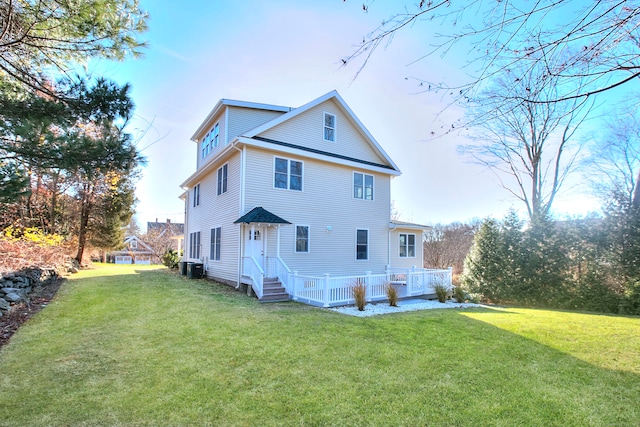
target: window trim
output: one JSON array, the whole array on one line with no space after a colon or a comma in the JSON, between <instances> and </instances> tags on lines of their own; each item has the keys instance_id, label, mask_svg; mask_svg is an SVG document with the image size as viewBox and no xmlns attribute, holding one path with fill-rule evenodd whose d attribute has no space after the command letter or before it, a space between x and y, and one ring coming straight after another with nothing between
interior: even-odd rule
<instances>
[{"instance_id":1,"label":"window trim","mask_svg":"<svg viewBox=\"0 0 640 427\"><path fill-rule=\"evenodd\" d=\"M273 159L273 185L272 183L274 189L283 190L299 191L302 192L304 191L304 161L285 157L278 156L274 156ZM276 174L283 174L283 172L278 172L276 169L276 164L278 159L287 161L287 173L286 177L287 187L280 187L276 186ZM291 188L291 162L295 162L300 164L301 173L300 178L300 189Z\"/></svg>"},{"instance_id":2,"label":"window trim","mask_svg":"<svg viewBox=\"0 0 640 427\"><path fill-rule=\"evenodd\" d=\"M296 224L294 230L294 252L303 254L306 253L310 253L310 226L306 224ZM303 227L307 229L306 244L306 251L302 251L298 250L298 227Z\"/></svg>"},{"instance_id":3,"label":"window trim","mask_svg":"<svg viewBox=\"0 0 640 427\"><path fill-rule=\"evenodd\" d=\"M219 196L227 192L228 188L228 163L226 163L218 169L217 172L217 195ZM221 176L222 173L222 178Z\"/></svg>"},{"instance_id":4,"label":"window trim","mask_svg":"<svg viewBox=\"0 0 640 427\"><path fill-rule=\"evenodd\" d=\"M352 199L371 201L375 201L375 176L372 174L367 174L363 172L359 172L353 171L352 180ZM361 175L363 184L362 185L362 197L356 197L356 175ZM371 176L371 198L366 198L366 189L367 191L366 178Z\"/></svg>"},{"instance_id":5,"label":"window trim","mask_svg":"<svg viewBox=\"0 0 640 427\"><path fill-rule=\"evenodd\" d=\"M193 187L193 207L196 207L200 205L200 182Z\"/></svg>"},{"instance_id":6,"label":"window trim","mask_svg":"<svg viewBox=\"0 0 640 427\"><path fill-rule=\"evenodd\" d=\"M210 261L214 261L219 262L221 259L221 232L222 227L215 227L210 230Z\"/></svg>"},{"instance_id":7,"label":"window trim","mask_svg":"<svg viewBox=\"0 0 640 427\"><path fill-rule=\"evenodd\" d=\"M398 233L398 250L399 250L398 254L399 258L416 258L417 254L416 247L417 247L416 242L416 233ZM402 236L405 236L405 243L404 247L405 251L405 255L402 255L402 251L403 247L401 239L402 239ZM413 236L413 245L409 245L409 236ZM413 247L413 255L409 255L409 248Z\"/></svg>"},{"instance_id":8,"label":"window trim","mask_svg":"<svg viewBox=\"0 0 640 427\"><path fill-rule=\"evenodd\" d=\"M358 261L368 261L369 259L369 229L367 228L358 228L356 229L355 238L355 260ZM365 231L366 233L366 258L359 258L358 256L359 250L358 252L358 247L360 244L358 242L358 232L360 231Z\"/></svg>"},{"instance_id":9,"label":"window trim","mask_svg":"<svg viewBox=\"0 0 640 427\"><path fill-rule=\"evenodd\" d=\"M323 141L336 143L337 139L337 116L334 114L327 112L323 112ZM327 116L329 116L333 117L333 127L327 126L326 121ZM333 131L333 139L327 139L327 130L329 129Z\"/></svg>"}]
</instances>

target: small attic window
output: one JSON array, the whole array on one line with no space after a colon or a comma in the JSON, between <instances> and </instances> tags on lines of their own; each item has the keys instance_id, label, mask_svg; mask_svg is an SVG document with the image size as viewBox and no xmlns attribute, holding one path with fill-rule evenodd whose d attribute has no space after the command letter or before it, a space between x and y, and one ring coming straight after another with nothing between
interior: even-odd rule
<instances>
[{"instance_id":1,"label":"small attic window","mask_svg":"<svg viewBox=\"0 0 640 427\"><path fill-rule=\"evenodd\" d=\"M324 141L335 142L336 130L336 116L332 114L324 112Z\"/></svg>"}]
</instances>

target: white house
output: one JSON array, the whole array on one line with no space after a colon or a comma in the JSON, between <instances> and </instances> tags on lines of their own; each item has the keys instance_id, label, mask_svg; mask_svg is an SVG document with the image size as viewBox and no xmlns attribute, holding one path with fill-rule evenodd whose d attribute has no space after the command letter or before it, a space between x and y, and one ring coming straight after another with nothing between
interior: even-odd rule
<instances>
[{"instance_id":1,"label":"white house","mask_svg":"<svg viewBox=\"0 0 640 427\"><path fill-rule=\"evenodd\" d=\"M131 235L125 237L123 250L113 251L108 254L109 260L117 264L151 264L151 259L155 254L152 248L136 236Z\"/></svg>"},{"instance_id":2,"label":"white house","mask_svg":"<svg viewBox=\"0 0 640 427\"><path fill-rule=\"evenodd\" d=\"M370 299L384 298L384 285L394 282L404 296L430 293L433 280L446 280L447 270L437 272L422 270L422 240L423 226L390 220L391 207L390 180L402 172L335 90L297 108L223 99L218 102L191 138L198 145L196 171L181 184L185 191L185 262L203 262L207 277L239 287L247 285L262 300L290 298L324 306L349 303L351 285L360 280L367 283Z\"/></svg>"}]
</instances>

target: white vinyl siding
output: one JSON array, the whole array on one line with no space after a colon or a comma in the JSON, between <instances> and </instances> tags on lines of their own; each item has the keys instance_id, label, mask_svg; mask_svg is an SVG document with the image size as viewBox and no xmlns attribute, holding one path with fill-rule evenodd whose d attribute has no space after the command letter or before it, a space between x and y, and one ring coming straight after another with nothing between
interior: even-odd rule
<instances>
[{"instance_id":1,"label":"white vinyl siding","mask_svg":"<svg viewBox=\"0 0 640 427\"><path fill-rule=\"evenodd\" d=\"M285 113L284 112L265 110L260 110L241 107L228 107L228 132L226 142L230 142L234 138L271 120Z\"/></svg>"},{"instance_id":2,"label":"white vinyl siding","mask_svg":"<svg viewBox=\"0 0 640 427\"><path fill-rule=\"evenodd\" d=\"M200 208L188 208L185 224L187 228L186 233L187 239L190 232L202 230L201 242L203 262L207 265L206 273L208 277L233 282L238 280L238 260L240 236L240 226L232 223L240 217L240 159L241 153L234 150L231 157L224 160L224 164L228 164L227 187L227 192L217 198L217 171L220 167L215 167L206 175L200 178L201 192ZM210 251L211 245L210 229L219 227L222 237L220 249L220 261L212 260Z\"/></svg>"},{"instance_id":3,"label":"white vinyl siding","mask_svg":"<svg viewBox=\"0 0 640 427\"><path fill-rule=\"evenodd\" d=\"M361 274L366 270L375 273L383 273L389 257L390 176L374 173L376 184L376 197L363 208L362 201L353 199L353 169L307 158L304 159L304 192L284 191L273 187L273 152L253 148L248 150L246 172L246 194L245 213L259 205L293 224L280 226L280 255L290 268L302 274L325 274L340 275ZM356 261L354 243L356 228L369 228L369 261ZM314 256L303 256L295 252L296 224L309 225L310 250ZM277 227L267 227L267 256L277 254Z\"/></svg>"},{"instance_id":4,"label":"white vinyl siding","mask_svg":"<svg viewBox=\"0 0 640 427\"><path fill-rule=\"evenodd\" d=\"M384 160L377 155L366 139L337 105L333 100L329 100L260 134L259 136L279 141L303 146L313 149L330 152L341 155L384 165ZM321 126L325 113L334 114L339 125L339 137L334 144L326 144Z\"/></svg>"}]
</instances>

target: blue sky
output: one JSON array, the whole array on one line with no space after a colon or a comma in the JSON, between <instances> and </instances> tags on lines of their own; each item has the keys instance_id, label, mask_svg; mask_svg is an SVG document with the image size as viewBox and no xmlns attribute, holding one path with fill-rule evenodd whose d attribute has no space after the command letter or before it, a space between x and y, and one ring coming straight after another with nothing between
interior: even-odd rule
<instances>
[{"instance_id":1,"label":"blue sky","mask_svg":"<svg viewBox=\"0 0 640 427\"><path fill-rule=\"evenodd\" d=\"M419 26L397 35L391 44L377 53L354 81L357 66L340 67L340 58L349 55L360 40L399 7L397 2L372 2L368 14L362 11L362 2L335 0L281 0L205 1L141 0L141 6L150 13L149 30L143 37L150 44L143 58L117 63L100 60L89 64L89 71L102 74L121 83L130 82L137 113L129 128L148 161L137 189L138 204L136 218L144 230L147 221L161 220L182 221L184 208L179 184L195 170L196 146L189 138L220 98L233 99L298 107L336 88L363 123L404 173L392 181L392 199L403 220L426 224L445 223L489 216L500 217L511 207L521 208L499 185L491 174L457 154L457 146L466 142L454 134L431 142L427 140L430 131L455 121L463 113L453 108L444 111L439 95L419 94L413 75L439 81L463 76L460 66L450 54L444 62L437 55L407 66L428 49L429 41L421 37ZM579 195L557 199L556 208L559 213L577 214L593 208Z\"/></svg>"}]
</instances>

